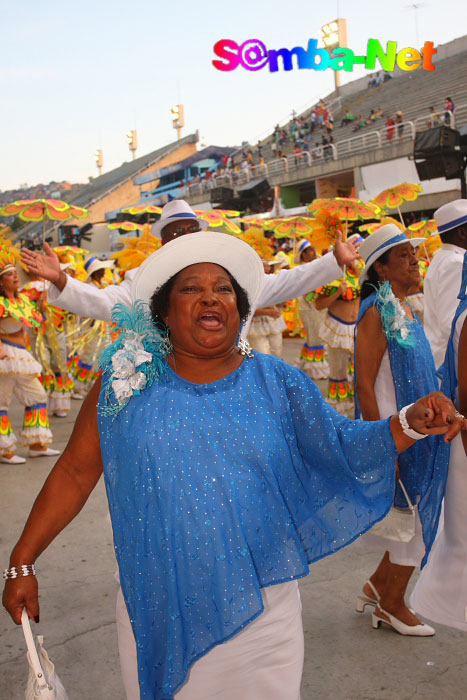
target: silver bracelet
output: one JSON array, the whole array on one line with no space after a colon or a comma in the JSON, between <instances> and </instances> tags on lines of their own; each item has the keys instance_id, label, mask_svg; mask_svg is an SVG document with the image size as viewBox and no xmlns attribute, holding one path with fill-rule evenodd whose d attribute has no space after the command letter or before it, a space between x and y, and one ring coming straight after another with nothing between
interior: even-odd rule
<instances>
[{"instance_id":1,"label":"silver bracelet","mask_svg":"<svg viewBox=\"0 0 467 700\"><path fill-rule=\"evenodd\" d=\"M15 566L8 568L3 571L3 579L14 579L20 577L30 576L31 575L36 576L36 569L34 564L29 565L21 565L17 567Z\"/></svg>"},{"instance_id":2,"label":"silver bracelet","mask_svg":"<svg viewBox=\"0 0 467 700\"><path fill-rule=\"evenodd\" d=\"M411 438L415 440L419 440L428 437L428 435L420 433L412 429L409 425L406 417L406 413L409 408L414 404L412 403L402 408L399 412L399 418L400 424L404 433Z\"/></svg>"}]
</instances>

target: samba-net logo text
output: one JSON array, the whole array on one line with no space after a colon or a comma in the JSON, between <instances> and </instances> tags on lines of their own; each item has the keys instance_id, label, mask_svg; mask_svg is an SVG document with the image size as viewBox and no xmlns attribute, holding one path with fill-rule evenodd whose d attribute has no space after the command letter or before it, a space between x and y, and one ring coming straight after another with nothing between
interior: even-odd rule
<instances>
[{"instance_id":1,"label":"samba-net logo text","mask_svg":"<svg viewBox=\"0 0 467 700\"><path fill-rule=\"evenodd\" d=\"M287 72L295 68L322 71L326 69L352 71L354 66L359 64L370 70L381 69L388 72L393 71L396 65L403 71L411 71L421 68L430 71L436 70L431 59L437 52L432 41L426 41L420 51L409 46L398 50L396 41L387 41L385 49L377 39L368 39L366 54L358 55L348 48L338 47L331 51L318 47L318 40L309 38L307 48L297 46L291 49L267 49L264 43L257 39L250 39L240 44L230 39L220 39L214 46L214 53L218 58L212 61L213 66L220 71L232 71L240 66L249 71L258 71L268 66L270 72L277 72L281 68Z\"/></svg>"}]
</instances>

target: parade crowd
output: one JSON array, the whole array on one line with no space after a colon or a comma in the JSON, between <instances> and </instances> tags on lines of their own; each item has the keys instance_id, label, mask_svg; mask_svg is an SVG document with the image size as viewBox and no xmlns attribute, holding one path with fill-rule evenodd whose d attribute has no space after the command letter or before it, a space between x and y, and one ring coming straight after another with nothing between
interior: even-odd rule
<instances>
[{"instance_id":1,"label":"parade crowd","mask_svg":"<svg viewBox=\"0 0 467 700\"><path fill-rule=\"evenodd\" d=\"M19 467L27 459L17 452L18 437L29 457L60 456L36 501L7 567L3 603L17 624L24 606L31 620L39 617L36 559L82 507L103 472L107 491L121 586L117 602L117 624L122 675L128 700L238 700L299 700L303 657L303 638L298 580L309 573L309 565L358 539L363 547L381 552L380 562L357 594L356 611L371 610L371 626L388 625L403 636L434 636L435 628L421 619L467 631L467 432L467 200L460 199L440 207L434 215L442 247L430 256L424 237L411 237L403 225L392 222L376 226L371 234L333 232L331 245L317 245L311 236L284 244L260 233L252 244L212 230L182 199L166 204L151 233L162 240L160 249L122 277L112 263L69 246L44 247L44 254L23 249L20 261L10 246L0 248L0 463ZM66 417L73 399L84 402L65 453L54 450L48 414ZM295 120L293 137L299 149L316 127L332 139L332 116L322 103L307 126ZM304 338L294 366L281 360L284 334ZM410 514L410 535L383 529L395 508ZM25 407L22 427L12 426L8 411L14 399ZM405 592L416 568L422 569L409 601ZM273 142L279 150L284 136L277 126ZM325 400L315 382L327 380Z\"/></svg>"}]
</instances>

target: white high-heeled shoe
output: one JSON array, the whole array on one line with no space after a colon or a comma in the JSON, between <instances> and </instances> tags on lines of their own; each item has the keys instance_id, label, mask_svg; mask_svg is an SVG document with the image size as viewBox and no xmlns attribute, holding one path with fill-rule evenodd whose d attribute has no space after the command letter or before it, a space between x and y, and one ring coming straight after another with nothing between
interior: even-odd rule
<instances>
[{"instance_id":1,"label":"white high-heeled shoe","mask_svg":"<svg viewBox=\"0 0 467 700\"><path fill-rule=\"evenodd\" d=\"M381 613L387 616L388 619L383 618L375 611L372 615L372 627L376 629L383 623L387 624L400 634L410 636L431 636L435 635L435 629L428 625L423 623L413 626L405 624L397 618L391 615L386 611L380 608Z\"/></svg>"},{"instance_id":2,"label":"white high-heeled shoe","mask_svg":"<svg viewBox=\"0 0 467 700\"><path fill-rule=\"evenodd\" d=\"M375 608L380 599L379 593L370 580L367 580L364 585L368 585L371 589L373 594L374 594L374 598L371 598L363 593L357 596L356 605L356 611L362 613L367 605Z\"/></svg>"}]
</instances>

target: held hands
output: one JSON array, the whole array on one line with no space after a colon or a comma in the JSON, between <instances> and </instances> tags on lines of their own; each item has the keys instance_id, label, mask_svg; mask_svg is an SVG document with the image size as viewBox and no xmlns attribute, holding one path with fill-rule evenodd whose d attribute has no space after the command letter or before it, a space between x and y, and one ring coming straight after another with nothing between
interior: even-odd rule
<instances>
[{"instance_id":1,"label":"held hands","mask_svg":"<svg viewBox=\"0 0 467 700\"><path fill-rule=\"evenodd\" d=\"M339 232L337 238L334 249L334 255L339 266L342 267L346 265L351 266L354 260L355 260L359 257L358 250L360 243L345 241L342 240L342 232Z\"/></svg>"},{"instance_id":2,"label":"held hands","mask_svg":"<svg viewBox=\"0 0 467 700\"><path fill-rule=\"evenodd\" d=\"M21 624L21 619L22 609L25 608L29 618L39 622L39 616L40 612L38 596L38 587L37 578L31 575L6 580L2 601L3 605L16 624Z\"/></svg>"},{"instance_id":3,"label":"held hands","mask_svg":"<svg viewBox=\"0 0 467 700\"><path fill-rule=\"evenodd\" d=\"M456 409L452 401L445 396L441 391L435 391L421 398L417 401L407 410L406 417L410 428L421 434L444 434L444 441L449 442L462 430L467 430L467 420Z\"/></svg>"},{"instance_id":4,"label":"held hands","mask_svg":"<svg viewBox=\"0 0 467 700\"><path fill-rule=\"evenodd\" d=\"M48 243L44 243L43 248L45 255L36 251L32 251L26 248L22 248L21 253L22 261L26 264L30 271L38 275L43 278L55 283L59 280L61 274L65 274L61 271L59 259Z\"/></svg>"}]
</instances>

